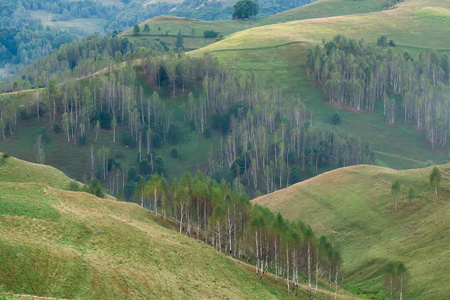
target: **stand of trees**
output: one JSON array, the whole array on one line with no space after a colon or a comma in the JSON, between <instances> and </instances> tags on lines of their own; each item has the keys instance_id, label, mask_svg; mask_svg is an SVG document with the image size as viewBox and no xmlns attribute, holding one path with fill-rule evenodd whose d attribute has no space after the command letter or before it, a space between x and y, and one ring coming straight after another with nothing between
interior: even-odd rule
<instances>
[{"instance_id":1,"label":"stand of trees","mask_svg":"<svg viewBox=\"0 0 450 300\"><path fill-rule=\"evenodd\" d=\"M386 266L385 272L386 276L386 280L385 284L389 293L389 299L393 299L398 298L402 300L404 292L405 292L409 277L408 272L405 266L402 262L389 262Z\"/></svg>"},{"instance_id":2,"label":"stand of trees","mask_svg":"<svg viewBox=\"0 0 450 300\"><path fill-rule=\"evenodd\" d=\"M57 50L46 56L39 59L31 65L23 67L17 71L14 77L7 81L2 91L0 85L0 92L16 91L33 87L41 87L46 85L52 78L59 83L66 82L73 78L78 78L88 76L93 74L100 70L110 67L125 60L129 60L140 57L144 54L154 51L162 51L163 47L155 43L145 43L141 44L138 42L132 43L126 38L108 35L101 38L98 34L94 34L79 41L74 41L69 44L64 44ZM142 49L143 45L148 49Z\"/></svg>"},{"instance_id":3,"label":"stand of trees","mask_svg":"<svg viewBox=\"0 0 450 300\"><path fill-rule=\"evenodd\" d=\"M439 55L434 51L430 50L421 53L416 57L412 57L407 51L400 53L392 48L387 48L386 43L368 44L362 39L357 41L340 36L336 36L333 40L325 43L323 47L318 46L314 49L309 49L307 55L307 66L309 79L312 83L320 85L328 96L330 102L360 110L374 110L376 101L383 101L384 114L388 123L394 124L399 110L403 110L405 122L414 122L417 128L425 131L426 138L433 149L438 146L447 147L448 141L450 118L450 61L447 54ZM396 102L397 97L402 100Z\"/></svg>"},{"instance_id":4,"label":"stand of trees","mask_svg":"<svg viewBox=\"0 0 450 300\"><path fill-rule=\"evenodd\" d=\"M151 210L155 213L155 218L160 218L165 225L167 216L175 219L179 224L179 232L196 239L201 240L229 256L241 260L245 259L255 264L255 274L257 278L262 278L264 273L271 272L275 274L275 282L281 281L286 283L288 293L292 292L297 295L300 275L305 274L307 284L310 297L317 292L318 281L323 278L327 278L330 285L330 294L334 283L336 295L339 275L339 269L342 262L339 251L323 236L319 238L315 236L311 228L299 220L291 222L263 207L256 205L252 207L245 193L239 192L242 188L228 184L223 179L220 183L199 173L194 177L187 173L179 180L174 179L170 186L164 177L155 174L147 181L141 181L134 192L134 199L136 203Z\"/></svg>"},{"instance_id":5,"label":"stand of trees","mask_svg":"<svg viewBox=\"0 0 450 300\"><path fill-rule=\"evenodd\" d=\"M27 25L19 29L12 27L0 27L0 66L11 65L28 65L41 57L49 54L62 45L71 42L77 38L75 35L61 30L49 27L44 29L41 25L33 26L29 26Z\"/></svg>"},{"instance_id":6,"label":"stand of trees","mask_svg":"<svg viewBox=\"0 0 450 300\"><path fill-rule=\"evenodd\" d=\"M204 164L204 172L215 179L225 178L230 182L236 180L245 184L247 191L263 191L268 193L306 178L322 169L373 162L374 154L370 146L357 139L313 127L311 114L305 109L299 98L283 98L279 92L269 89L267 82L251 73L225 71L211 55L206 54L201 58L192 58L181 52L170 51L167 55L162 56L151 50L141 49L123 54L120 50L134 47L125 40L93 37L78 44L69 45L29 68L29 77L35 85L39 80L47 83L45 88L35 90L27 102L16 101L16 94L4 96L0 104L0 128L5 137L13 135L17 125L17 114L24 118L34 117L52 126L60 126L68 141L80 147L88 144L88 133L97 140L100 128L113 131L113 143L117 140L128 147L136 148L140 173L144 178L152 173L164 171L164 161L153 151L165 143L175 144L180 140L179 125L174 120L172 110L167 108L158 91L164 89L174 96L178 94L188 95L185 105L184 125L201 134L215 129L223 135L219 146L211 150ZM105 151L95 156L101 146L93 150L87 173L90 180L96 176L109 185L111 194L118 193L120 187L128 198L139 180L139 176L129 176L130 167L114 163ZM41 64L46 64L51 72L54 63L58 81L48 73L35 73ZM138 82L136 77L144 77L153 92L148 97ZM102 72L84 80L75 79L74 75L90 75L103 68ZM114 58L103 59L97 52L112 53L119 49ZM119 126L127 129L126 135L116 138L116 132ZM62 74L56 70L61 66L66 70ZM80 52L85 60L76 61ZM190 90L200 91L195 96ZM139 64L131 62L138 58Z\"/></svg>"}]
</instances>

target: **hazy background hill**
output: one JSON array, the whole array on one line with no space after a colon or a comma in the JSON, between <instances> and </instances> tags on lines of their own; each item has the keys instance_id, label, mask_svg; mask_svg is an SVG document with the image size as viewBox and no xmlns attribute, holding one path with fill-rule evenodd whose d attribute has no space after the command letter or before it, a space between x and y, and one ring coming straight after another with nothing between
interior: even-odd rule
<instances>
[{"instance_id":1,"label":"hazy background hill","mask_svg":"<svg viewBox=\"0 0 450 300\"><path fill-rule=\"evenodd\" d=\"M10 76L15 72L20 65L27 65L57 49L64 44L96 32L101 35L125 30L145 20L162 15L170 15L208 20L230 19L235 1L210 1L206 0L196 1L191 0L161 1L133 0L110 0L94 1L90 0L76 1L32 0L17 1L5 0L0 4L0 63L0 78ZM313 2L312 0L299 0L289 1L285 0L271 1L260 0L260 15L269 15L304 5Z\"/></svg>"}]
</instances>

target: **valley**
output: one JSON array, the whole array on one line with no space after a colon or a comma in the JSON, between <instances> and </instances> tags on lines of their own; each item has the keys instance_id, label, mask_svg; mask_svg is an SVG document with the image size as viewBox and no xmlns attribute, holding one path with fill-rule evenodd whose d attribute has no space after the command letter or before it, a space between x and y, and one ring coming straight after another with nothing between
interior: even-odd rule
<instances>
[{"instance_id":1,"label":"valley","mask_svg":"<svg viewBox=\"0 0 450 300\"><path fill-rule=\"evenodd\" d=\"M22 27L14 42L28 38L24 52L6 52L0 42L0 72L10 78L0 82L0 299L14 299L23 295L73 299L106 298L125 299L138 298L310 299L308 284L319 299L346 299L445 299L450 292L446 285L449 278L448 254L450 173L449 157L450 97L450 0L335 0L299 1L278 6L260 2L262 11L255 17L231 20L219 16L231 15L233 2L205 2L198 7L192 2L120 1L102 1L94 5L116 5L120 10L100 12L73 10L71 20L55 20L64 14L30 6L30 15L44 26ZM0 40L10 50L16 29L1 27ZM53 45L26 48L54 34ZM110 32L84 36L78 30ZM202 16L203 20L184 17L183 13L189 16ZM17 12L17 23L26 22Z\"/></svg>"}]
</instances>

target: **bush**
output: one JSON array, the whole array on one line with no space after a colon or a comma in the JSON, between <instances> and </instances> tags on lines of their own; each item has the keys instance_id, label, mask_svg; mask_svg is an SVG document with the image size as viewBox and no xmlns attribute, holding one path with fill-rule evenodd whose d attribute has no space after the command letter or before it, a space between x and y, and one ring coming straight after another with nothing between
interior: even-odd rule
<instances>
[{"instance_id":1,"label":"bush","mask_svg":"<svg viewBox=\"0 0 450 300\"><path fill-rule=\"evenodd\" d=\"M43 142L48 143L50 140L50 136L48 132L47 128L43 127L37 129L37 134L42 136L41 137Z\"/></svg>"},{"instance_id":2,"label":"bush","mask_svg":"<svg viewBox=\"0 0 450 300\"><path fill-rule=\"evenodd\" d=\"M97 178L94 178L91 182L88 189L88 192L98 197L103 198L105 195L103 191L103 189L100 183Z\"/></svg>"},{"instance_id":3,"label":"bush","mask_svg":"<svg viewBox=\"0 0 450 300\"><path fill-rule=\"evenodd\" d=\"M100 123L100 127L103 129L110 130L111 128L111 124L113 117L110 113L102 111L99 115Z\"/></svg>"},{"instance_id":4,"label":"bush","mask_svg":"<svg viewBox=\"0 0 450 300\"><path fill-rule=\"evenodd\" d=\"M209 127L207 128L206 128L203 134L204 137L206 138L210 138L212 133L211 128Z\"/></svg>"},{"instance_id":5,"label":"bush","mask_svg":"<svg viewBox=\"0 0 450 300\"><path fill-rule=\"evenodd\" d=\"M156 173L161 174L159 175L164 175L166 170L165 171L165 167L164 158L163 160L162 156L158 156L155 158L155 162L154 164Z\"/></svg>"},{"instance_id":6,"label":"bush","mask_svg":"<svg viewBox=\"0 0 450 300\"><path fill-rule=\"evenodd\" d=\"M152 144L154 148L160 148L162 145L162 140L160 135L156 133L154 133L151 138Z\"/></svg>"},{"instance_id":7,"label":"bush","mask_svg":"<svg viewBox=\"0 0 450 300\"><path fill-rule=\"evenodd\" d=\"M121 166L119 162L118 162L113 158L109 158L108 161L107 167L108 171L111 171L114 167L114 169L119 170L121 169Z\"/></svg>"},{"instance_id":8,"label":"bush","mask_svg":"<svg viewBox=\"0 0 450 300\"><path fill-rule=\"evenodd\" d=\"M86 145L87 143L87 136L88 135L84 134L83 135L79 137L79 145L82 146Z\"/></svg>"},{"instance_id":9,"label":"bush","mask_svg":"<svg viewBox=\"0 0 450 300\"><path fill-rule=\"evenodd\" d=\"M217 38L218 34L218 32L211 30L207 30L203 32L204 36L204 38Z\"/></svg>"},{"instance_id":10,"label":"bush","mask_svg":"<svg viewBox=\"0 0 450 300\"><path fill-rule=\"evenodd\" d=\"M172 148L170 154L171 157L174 158L178 158L178 150L176 148Z\"/></svg>"},{"instance_id":11,"label":"bush","mask_svg":"<svg viewBox=\"0 0 450 300\"><path fill-rule=\"evenodd\" d=\"M24 109L20 111L20 117L22 120L26 120L30 119L30 115L26 112L28 111Z\"/></svg>"},{"instance_id":12,"label":"bush","mask_svg":"<svg viewBox=\"0 0 450 300\"><path fill-rule=\"evenodd\" d=\"M77 181L71 180L73 181L70 181L68 188L71 191L80 191L80 186Z\"/></svg>"},{"instance_id":13,"label":"bush","mask_svg":"<svg viewBox=\"0 0 450 300\"><path fill-rule=\"evenodd\" d=\"M128 132L124 132L122 135L122 142L124 146L127 146L133 148L136 146L136 142L135 141Z\"/></svg>"},{"instance_id":14,"label":"bush","mask_svg":"<svg viewBox=\"0 0 450 300\"><path fill-rule=\"evenodd\" d=\"M59 133L61 131L61 127L60 124L59 124L55 122L53 126L53 129L54 133Z\"/></svg>"},{"instance_id":15,"label":"bush","mask_svg":"<svg viewBox=\"0 0 450 300\"><path fill-rule=\"evenodd\" d=\"M181 136L179 127L177 125L171 124L168 131L168 138L171 143L174 144L178 143Z\"/></svg>"},{"instance_id":16,"label":"bush","mask_svg":"<svg viewBox=\"0 0 450 300\"><path fill-rule=\"evenodd\" d=\"M136 169L133 167L131 167L128 171L128 180L131 181L136 181L137 175Z\"/></svg>"},{"instance_id":17,"label":"bush","mask_svg":"<svg viewBox=\"0 0 450 300\"><path fill-rule=\"evenodd\" d=\"M8 154L4 153L3 153L0 158L0 162L1 164L6 163L6 159L10 156Z\"/></svg>"},{"instance_id":18,"label":"bush","mask_svg":"<svg viewBox=\"0 0 450 300\"><path fill-rule=\"evenodd\" d=\"M148 160L142 160L139 164L139 168L140 174L144 176L151 173L151 167L147 161Z\"/></svg>"},{"instance_id":19,"label":"bush","mask_svg":"<svg viewBox=\"0 0 450 300\"><path fill-rule=\"evenodd\" d=\"M340 116L338 113L334 113L332 119L332 123L335 125L339 125L341 121Z\"/></svg>"},{"instance_id":20,"label":"bush","mask_svg":"<svg viewBox=\"0 0 450 300\"><path fill-rule=\"evenodd\" d=\"M377 45L381 47L387 47L388 45L387 36L383 35L384 36L380 36L377 41Z\"/></svg>"}]
</instances>

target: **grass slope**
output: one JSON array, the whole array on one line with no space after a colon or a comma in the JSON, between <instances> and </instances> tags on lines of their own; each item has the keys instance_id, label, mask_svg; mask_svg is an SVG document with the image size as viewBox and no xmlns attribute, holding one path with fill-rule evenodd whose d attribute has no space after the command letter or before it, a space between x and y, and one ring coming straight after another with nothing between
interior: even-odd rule
<instances>
[{"instance_id":1,"label":"grass slope","mask_svg":"<svg viewBox=\"0 0 450 300\"><path fill-rule=\"evenodd\" d=\"M449 244L450 224L449 220L450 202L450 164L440 166L443 176L438 197L434 196L434 191L429 186L429 175L432 168L401 171L372 166L357 166L344 168L332 171L274 193L255 199L251 202L265 206L274 211L279 212L289 219L301 218L311 225L315 233L334 237L340 245L343 254L345 281L357 284L346 287L360 292L377 294L383 287L384 278L381 270L388 261L400 261L404 262L410 274L410 280L405 297L409 299L445 299L450 293L450 289L447 283L450 278L450 265L445 262L450 254ZM391 185L396 178L401 181L400 206L398 211L394 210L394 197L391 193ZM412 203L405 199L409 187L415 188L416 197Z\"/></svg>"},{"instance_id":2,"label":"grass slope","mask_svg":"<svg viewBox=\"0 0 450 300\"><path fill-rule=\"evenodd\" d=\"M155 17L140 24L141 30L147 23L151 29L149 34L142 33L137 36L132 35L133 27L121 34L130 38L130 40L139 39L157 39L163 41L168 47L175 47L177 33L180 31L184 37L184 47L189 50L201 48L215 42L215 39L203 39L203 32L206 30L213 30L226 36L239 31L259 26L274 24L281 22L328 17L335 16L378 11L384 8L386 0L319 0L317 2L273 15L246 20L210 21L206 21L194 19L166 16Z\"/></svg>"},{"instance_id":3,"label":"grass slope","mask_svg":"<svg viewBox=\"0 0 450 300\"><path fill-rule=\"evenodd\" d=\"M270 277L262 281L256 280L252 271L246 266L242 268L229 258L203 243L179 234L156 223L150 213L134 204L101 199L86 193L65 191L53 187L64 187L68 179L53 168L31 164L13 158L9 158L0 164L0 299L13 298L15 293L47 297L85 299L201 299L212 298L235 299L287 299L284 284L275 285ZM48 174L47 184L43 183L43 173ZM306 298L306 291L301 291L302 298ZM346 295L339 299L348 299Z\"/></svg>"},{"instance_id":4,"label":"grass slope","mask_svg":"<svg viewBox=\"0 0 450 300\"><path fill-rule=\"evenodd\" d=\"M386 35L394 40L398 46L408 46L426 49L430 47L450 51L450 42L446 37L450 23L450 1L420 0L405 0L394 9L361 14L343 15L287 22L253 28L239 32L221 41L203 49L201 51L211 51L229 49L247 49L249 44L267 47L274 46L290 42L300 42L321 43L322 39L332 39L337 33L356 39L364 38L367 42L375 42L380 35Z\"/></svg>"}]
</instances>

